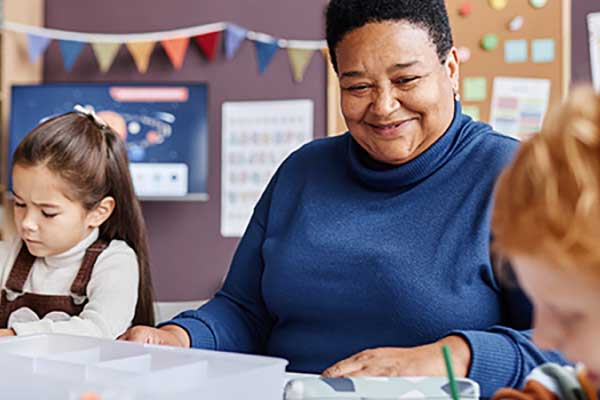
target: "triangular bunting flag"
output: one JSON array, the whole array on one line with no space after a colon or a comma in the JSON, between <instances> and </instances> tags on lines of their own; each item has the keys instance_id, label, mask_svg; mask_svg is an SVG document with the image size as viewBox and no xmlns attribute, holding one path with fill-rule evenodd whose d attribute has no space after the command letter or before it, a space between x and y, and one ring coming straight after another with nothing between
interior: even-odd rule
<instances>
[{"instance_id":1,"label":"triangular bunting flag","mask_svg":"<svg viewBox=\"0 0 600 400\"><path fill-rule=\"evenodd\" d=\"M28 34L28 47L29 57L30 63L35 63L41 55L47 48L51 41L51 39L47 37L39 36L31 34Z\"/></svg>"},{"instance_id":2,"label":"triangular bunting flag","mask_svg":"<svg viewBox=\"0 0 600 400\"><path fill-rule=\"evenodd\" d=\"M133 57L138 70L142 74L147 72L149 64L150 57L155 46L155 42L131 42L126 45L132 56Z\"/></svg>"},{"instance_id":3,"label":"triangular bunting flag","mask_svg":"<svg viewBox=\"0 0 600 400\"><path fill-rule=\"evenodd\" d=\"M220 32L217 31L202 35L195 36L195 41L202 50L205 55L209 61L213 61L215 57L216 53L217 46L220 36Z\"/></svg>"},{"instance_id":4,"label":"triangular bunting flag","mask_svg":"<svg viewBox=\"0 0 600 400\"><path fill-rule=\"evenodd\" d=\"M107 72L110 68L116 56L121 45L120 43L92 43L92 48L94 52L98 62L101 72Z\"/></svg>"},{"instance_id":5,"label":"triangular bunting flag","mask_svg":"<svg viewBox=\"0 0 600 400\"><path fill-rule=\"evenodd\" d=\"M81 51L83 49L84 43L79 41L64 40L60 40L59 45L62 53L64 66L67 71L71 70Z\"/></svg>"},{"instance_id":6,"label":"triangular bunting flag","mask_svg":"<svg viewBox=\"0 0 600 400\"><path fill-rule=\"evenodd\" d=\"M254 41L255 44L257 55L259 67L259 73L263 74L266 70L276 52L279 48L276 41L268 42Z\"/></svg>"},{"instance_id":7,"label":"triangular bunting flag","mask_svg":"<svg viewBox=\"0 0 600 400\"><path fill-rule=\"evenodd\" d=\"M301 82L303 78L304 73L314 53L314 50L308 49L288 48L288 55L294 78L296 82Z\"/></svg>"},{"instance_id":8,"label":"triangular bunting flag","mask_svg":"<svg viewBox=\"0 0 600 400\"><path fill-rule=\"evenodd\" d=\"M225 54L227 59L230 60L232 59L235 53L245 38L246 38L247 30L236 25L231 24L226 27L225 33Z\"/></svg>"},{"instance_id":9,"label":"triangular bunting flag","mask_svg":"<svg viewBox=\"0 0 600 400\"><path fill-rule=\"evenodd\" d=\"M175 39L167 40L160 41L175 69L179 70L182 66L189 43L190 38L179 38Z\"/></svg>"}]
</instances>

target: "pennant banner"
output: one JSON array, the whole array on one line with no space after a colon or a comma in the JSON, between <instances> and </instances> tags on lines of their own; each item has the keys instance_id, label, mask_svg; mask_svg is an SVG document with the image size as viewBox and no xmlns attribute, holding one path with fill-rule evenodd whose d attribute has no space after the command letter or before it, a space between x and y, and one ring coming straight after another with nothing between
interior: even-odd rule
<instances>
[{"instance_id":1,"label":"pennant banner","mask_svg":"<svg viewBox=\"0 0 600 400\"><path fill-rule=\"evenodd\" d=\"M235 54L235 53L243 41L249 31L236 25L229 24L225 30L225 55L228 60L231 60Z\"/></svg>"},{"instance_id":2,"label":"pennant banner","mask_svg":"<svg viewBox=\"0 0 600 400\"><path fill-rule=\"evenodd\" d=\"M216 51L220 36L220 32L213 32L204 35L200 35L195 37L195 41L202 50L208 60L212 62L215 59Z\"/></svg>"},{"instance_id":3,"label":"pennant banner","mask_svg":"<svg viewBox=\"0 0 600 400\"><path fill-rule=\"evenodd\" d=\"M42 54L48 47L51 41L51 39L47 37L39 36L31 34L28 34L28 50L30 63L35 63Z\"/></svg>"},{"instance_id":4,"label":"pennant banner","mask_svg":"<svg viewBox=\"0 0 600 400\"><path fill-rule=\"evenodd\" d=\"M294 78L295 82L302 82L305 71L314 53L314 50L306 49L288 48L288 55Z\"/></svg>"},{"instance_id":5,"label":"pennant banner","mask_svg":"<svg viewBox=\"0 0 600 400\"><path fill-rule=\"evenodd\" d=\"M127 43L127 47L131 54L134 59L137 68L139 72L143 74L146 73L149 65L149 61L156 42L152 41L150 42L135 42Z\"/></svg>"},{"instance_id":6,"label":"pennant banner","mask_svg":"<svg viewBox=\"0 0 600 400\"><path fill-rule=\"evenodd\" d=\"M83 42L67 40L60 40L59 45L62 53L64 66L67 71L71 70L80 53L83 48L84 44Z\"/></svg>"},{"instance_id":7,"label":"pennant banner","mask_svg":"<svg viewBox=\"0 0 600 400\"><path fill-rule=\"evenodd\" d=\"M259 67L259 72L261 75L265 72L273 57L279 48L275 41L269 43L257 41L255 44L258 61Z\"/></svg>"},{"instance_id":8,"label":"pennant banner","mask_svg":"<svg viewBox=\"0 0 600 400\"><path fill-rule=\"evenodd\" d=\"M172 64L176 70L181 69L189 43L190 39L188 38L180 38L176 39L160 41L167 54Z\"/></svg>"},{"instance_id":9,"label":"pennant banner","mask_svg":"<svg viewBox=\"0 0 600 400\"><path fill-rule=\"evenodd\" d=\"M107 72L110 68L116 56L121 45L120 43L92 43L92 48L97 59L100 69L103 73Z\"/></svg>"}]
</instances>

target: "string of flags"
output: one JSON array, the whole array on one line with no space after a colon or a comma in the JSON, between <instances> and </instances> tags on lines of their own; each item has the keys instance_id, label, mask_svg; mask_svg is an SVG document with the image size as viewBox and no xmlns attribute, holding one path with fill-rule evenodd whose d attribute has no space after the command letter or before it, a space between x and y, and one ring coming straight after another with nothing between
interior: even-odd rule
<instances>
[{"instance_id":1,"label":"string of flags","mask_svg":"<svg viewBox=\"0 0 600 400\"><path fill-rule=\"evenodd\" d=\"M251 40L254 44L257 56L259 74L264 74L277 51L286 49L293 77L296 82L301 82L305 71L316 50L326 55L326 40L292 40L277 38L264 33L252 31L231 23L221 22L167 31L129 34L86 33L52 29L27 25L6 21L0 25L2 30L26 34L27 38L29 62L35 63L42 55L54 39L58 42L65 69L70 72L85 45L89 44L94 52L100 70L104 73L109 70L121 46L125 46L132 56L138 71L143 74L147 72L153 50L159 42L174 68L178 71L182 66L192 39L210 63L215 60L219 44L222 39L225 58L229 60L233 59L238 49L245 40Z\"/></svg>"}]
</instances>

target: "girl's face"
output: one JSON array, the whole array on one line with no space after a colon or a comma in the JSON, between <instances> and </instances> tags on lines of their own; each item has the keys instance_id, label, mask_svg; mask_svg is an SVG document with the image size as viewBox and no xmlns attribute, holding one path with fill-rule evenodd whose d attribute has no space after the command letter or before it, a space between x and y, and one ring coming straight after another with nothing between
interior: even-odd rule
<instances>
[{"instance_id":1,"label":"girl's face","mask_svg":"<svg viewBox=\"0 0 600 400\"><path fill-rule=\"evenodd\" d=\"M600 277L592 274L551 265L547 262L537 258L520 256L511 258L512 263L520 284L528 294L534 306L534 326L533 339L538 346L549 349L558 349L568 358L573 361L581 362L586 366L592 380L596 386L600 388L600 348L597 343L600 338Z\"/></svg>"},{"instance_id":2,"label":"girl's face","mask_svg":"<svg viewBox=\"0 0 600 400\"><path fill-rule=\"evenodd\" d=\"M44 165L28 166L15 165L12 172L13 184L15 222L18 234L22 238L31 254L37 257L53 256L69 250L91 233L93 229L99 225L96 210L87 211L80 202L68 198L63 194L68 192L68 184L61 178L52 172Z\"/></svg>"}]
</instances>

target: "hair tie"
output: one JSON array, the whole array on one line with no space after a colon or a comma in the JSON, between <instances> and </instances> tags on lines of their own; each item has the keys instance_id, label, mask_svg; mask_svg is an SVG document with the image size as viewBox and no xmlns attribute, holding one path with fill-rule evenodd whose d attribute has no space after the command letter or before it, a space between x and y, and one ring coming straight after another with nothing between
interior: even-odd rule
<instances>
[{"instance_id":1,"label":"hair tie","mask_svg":"<svg viewBox=\"0 0 600 400\"><path fill-rule=\"evenodd\" d=\"M75 112L85 116L94 122L99 128L104 129L109 125L101 118L96 114L93 107L89 105L85 107L79 104L78 104L73 107Z\"/></svg>"}]
</instances>

